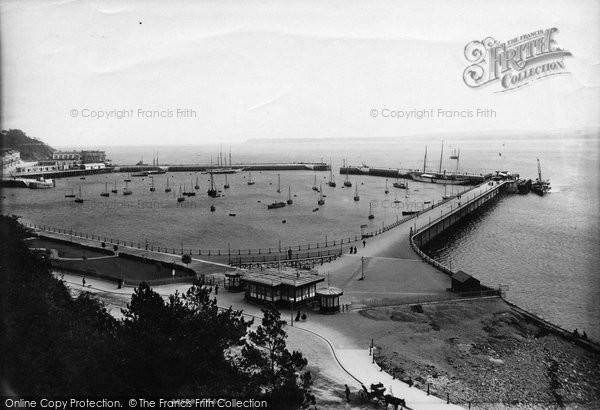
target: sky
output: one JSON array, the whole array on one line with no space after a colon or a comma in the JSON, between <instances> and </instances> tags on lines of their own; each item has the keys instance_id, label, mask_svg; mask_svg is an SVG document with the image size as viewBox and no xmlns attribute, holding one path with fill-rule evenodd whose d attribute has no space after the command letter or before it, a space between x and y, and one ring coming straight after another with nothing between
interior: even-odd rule
<instances>
[{"instance_id":1,"label":"sky","mask_svg":"<svg viewBox=\"0 0 600 410\"><path fill-rule=\"evenodd\" d=\"M364 138L453 133L476 135L480 133L516 134L600 127L600 1L353 1L243 1L221 0L217 1L124 2L110 1L0 1L1 66L2 92L1 117L2 129L17 128L54 146L202 144L239 142L255 138ZM502 43L519 36L555 27L554 41L571 55L564 58L564 72L503 93L499 82L478 88L467 87L462 74L470 64L464 56L467 43L491 37ZM418 119L417 112L432 114Z\"/></svg>"}]
</instances>

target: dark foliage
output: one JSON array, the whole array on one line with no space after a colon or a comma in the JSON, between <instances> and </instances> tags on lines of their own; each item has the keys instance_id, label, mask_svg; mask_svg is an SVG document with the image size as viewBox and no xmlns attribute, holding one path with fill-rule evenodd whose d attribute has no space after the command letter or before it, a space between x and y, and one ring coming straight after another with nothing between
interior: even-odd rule
<instances>
[{"instance_id":1,"label":"dark foliage","mask_svg":"<svg viewBox=\"0 0 600 410\"><path fill-rule=\"evenodd\" d=\"M287 336L283 328L287 322L281 319L280 313L276 310L270 310L264 309L263 318L260 326L254 331L250 331L242 353L241 367L251 376L250 384L255 391L265 391L272 396L274 408L292 408L314 401L314 396L310 393L309 388L312 383L310 372L299 373L307 366L307 361L300 352L295 351L291 352L287 349L285 340Z\"/></svg>"},{"instance_id":2,"label":"dark foliage","mask_svg":"<svg viewBox=\"0 0 600 410\"><path fill-rule=\"evenodd\" d=\"M22 240L31 235L12 218L2 216L0 220L0 269L2 300L2 325L1 352L2 384L11 392L18 394L65 394L72 392L87 394L108 392L111 386L118 382L110 363L116 363L113 346L117 336L118 323L97 300L86 294L73 299L64 284L51 275L49 261L30 252Z\"/></svg>"},{"instance_id":3,"label":"dark foliage","mask_svg":"<svg viewBox=\"0 0 600 410\"><path fill-rule=\"evenodd\" d=\"M10 148L18 150L22 159L29 161L39 161L51 159L54 149L36 138L29 137L22 131L18 129L1 130L0 145L1 148Z\"/></svg>"}]
</instances>

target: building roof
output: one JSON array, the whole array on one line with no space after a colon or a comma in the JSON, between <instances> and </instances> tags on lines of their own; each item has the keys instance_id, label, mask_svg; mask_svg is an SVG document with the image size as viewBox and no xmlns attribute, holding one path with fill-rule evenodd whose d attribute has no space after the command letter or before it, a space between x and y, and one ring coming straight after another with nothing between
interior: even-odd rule
<instances>
[{"instance_id":1,"label":"building roof","mask_svg":"<svg viewBox=\"0 0 600 410\"><path fill-rule=\"evenodd\" d=\"M284 285L296 287L320 282L324 281L324 277L314 272L292 271L280 271L273 269L266 269L262 271L258 270L250 271L242 274L241 280L250 283L264 284L274 286Z\"/></svg>"},{"instance_id":2,"label":"building roof","mask_svg":"<svg viewBox=\"0 0 600 410\"><path fill-rule=\"evenodd\" d=\"M459 270L459 271L453 274L451 278L459 282L463 283L467 281L472 278L474 279L472 276L461 270Z\"/></svg>"},{"instance_id":3,"label":"building roof","mask_svg":"<svg viewBox=\"0 0 600 410\"><path fill-rule=\"evenodd\" d=\"M328 286L329 287L320 288L316 290L316 294L326 296L339 296L343 295L343 291L340 289L336 287Z\"/></svg>"}]
</instances>

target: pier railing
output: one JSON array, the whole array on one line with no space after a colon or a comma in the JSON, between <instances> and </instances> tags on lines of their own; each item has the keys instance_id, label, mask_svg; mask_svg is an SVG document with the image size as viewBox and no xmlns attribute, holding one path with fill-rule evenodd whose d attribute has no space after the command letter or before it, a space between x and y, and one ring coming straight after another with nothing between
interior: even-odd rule
<instances>
[{"instance_id":1,"label":"pier railing","mask_svg":"<svg viewBox=\"0 0 600 410\"><path fill-rule=\"evenodd\" d=\"M385 307L433 303L437 302L458 301L479 298L499 297L500 293L499 289L484 289L477 291L451 293L432 295L410 295L400 296L393 298L385 298L381 299L377 298L366 299L359 301L353 301L351 304L353 309L358 308L368 308Z\"/></svg>"},{"instance_id":2,"label":"pier railing","mask_svg":"<svg viewBox=\"0 0 600 410\"><path fill-rule=\"evenodd\" d=\"M479 199L487 194L494 189L500 189L502 184L491 186L478 195L474 195L472 199L468 199L455 208L451 209L450 213L443 214L433 219L429 219L428 223L421 227L411 227L409 237L409 242L412 249L416 253L426 262L435 267L439 270L451 276L455 273L449 268L425 254L415 243L414 238L421 232L425 231L442 220L449 217L465 208L471 203Z\"/></svg>"}]
</instances>

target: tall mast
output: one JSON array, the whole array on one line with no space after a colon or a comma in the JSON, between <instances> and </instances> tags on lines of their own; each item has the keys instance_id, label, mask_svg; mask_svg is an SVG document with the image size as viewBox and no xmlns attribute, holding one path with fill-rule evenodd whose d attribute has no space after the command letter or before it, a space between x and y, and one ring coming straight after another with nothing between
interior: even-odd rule
<instances>
[{"instance_id":1,"label":"tall mast","mask_svg":"<svg viewBox=\"0 0 600 410\"><path fill-rule=\"evenodd\" d=\"M456 159L457 163L456 161L456 169L455 174L458 174L459 166L460 153L460 149L458 149Z\"/></svg>"},{"instance_id":2,"label":"tall mast","mask_svg":"<svg viewBox=\"0 0 600 410\"><path fill-rule=\"evenodd\" d=\"M232 166L231 153L231 147L230 145L229 156L229 164L230 168Z\"/></svg>"},{"instance_id":3,"label":"tall mast","mask_svg":"<svg viewBox=\"0 0 600 410\"><path fill-rule=\"evenodd\" d=\"M439 174L443 173L442 172L443 153L444 144L442 139L442 144L440 160L439 169Z\"/></svg>"},{"instance_id":4,"label":"tall mast","mask_svg":"<svg viewBox=\"0 0 600 410\"><path fill-rule=\"evenodd\" d=\"M424 174L426 172L426 168L427 152L427 146L426 144L425 156L424 154L423 170Z\"/></svg>"},{"instance_id":5,"label":"tall mast","mask_svg":"<svg viewBox=\"0 0 600 410\"><path fill-rule=\"evenodd\" d=\"M541 168L540 162L538 157L537 159L538 175L539 180L541 183L542 179Z\"/></svg>"}]
</instances>

